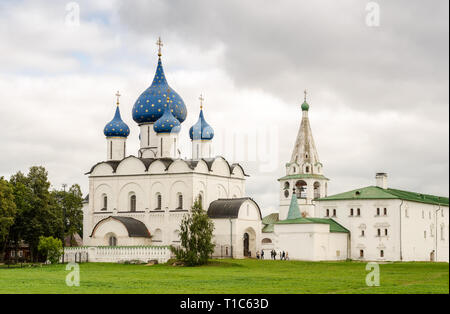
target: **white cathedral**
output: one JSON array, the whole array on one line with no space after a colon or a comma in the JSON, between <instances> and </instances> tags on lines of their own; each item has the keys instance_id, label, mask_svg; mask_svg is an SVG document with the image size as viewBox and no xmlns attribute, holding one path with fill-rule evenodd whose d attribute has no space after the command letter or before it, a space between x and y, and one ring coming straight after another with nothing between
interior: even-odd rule
<instances>
[{"instance_id":1,"label":"white cathedral","mask_svg":"<svg viewBox=\"0 0 450 314\"><path fill-rule=\"evenodd\" d=\"M103 128L106 139L106 160L96 164L89 170L89 193L83 205L83 245L90 248L147 247L164 247L180 244L179 231L182 217L188 213L196 199L214 222L215 257L254 257L263 250L266 258L270 258L270 251L287 252L290 259L319 261L324 260L433 261L448 261L449 217L448 198L409 192L388 188L386 174L378 173L376 185L331 196L327 195L329 179L325 177L312 134L308 118L309 106L306 99L302 105L302 120L291 158L286 165L286 175L280 179L279 211L262 218L258 204L246 194L245 183L247 175L242 167L219 156L213 156L214 129L206 122L201 104L198 121L188 130L192 146L192 159L181 159L179 132L188 112L183 100L168 84L161 61L161 41L159 40L158 64L152 84L137 99L132 110L133 119L140 127L140 146L136 155L127 156L126 142L131 130L120 116L118 93L116 111L113 119Z\"/></svg>"}]
</instances>

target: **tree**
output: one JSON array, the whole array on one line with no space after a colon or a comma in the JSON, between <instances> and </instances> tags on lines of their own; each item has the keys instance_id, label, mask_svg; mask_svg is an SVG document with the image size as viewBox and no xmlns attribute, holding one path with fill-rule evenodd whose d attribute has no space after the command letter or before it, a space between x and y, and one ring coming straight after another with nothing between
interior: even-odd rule
<instances>
[{"instance_id":1,"label":"tree","mask_svg":"<svg viewBox=\"0 0 450 314\"><path fill-rule=\"evenodd\" d=\"M181 248L171 247L172 252L176 255L177 260L188 266L192 266L206 264L209 258L214 251L214 245L212 241L214 226L212 221L201 207L200 203L197 199L191 209L191 213L184 216L180 226L180 230Z\"/></svg>"},{"instance_id":2,"label":"tree","mask_svg":"<svg viewBox=\"0 0 450 314\"><path fill-rule=\"evenodd\" d=\"M62 211L55 199L51 195L49 190L50 186L48 179L48 174L44 167L31 167L26 177L23 173L19 172L11 177L10 182L14 188L14 193L17 210L17 215L16 220L12 228L12 237L16 245L22 240L26 242L30 247L31 257L33 261L37 260L39 239L40 236L51 236L62 239L64 231L63 228Z\"/></svg>"},{"instance_id":3,"label":"tree","mask_svg":"<svg viewBox=\"0 0 450 314\"><path fill-rule=\"evenodd\" d=\"M0 249L0 253L5 252L6 246L8 242L9 238L10 230L14 222L16 214L16 206L14 200L14 194L12 185L2 177L0 177Z\"/></svg>"},{"instance_id":4,"label":"tree","mask_svg":"<svg viewBox=\"0 0 450 314\"><path fill-rule=\"evenodd\" d=\"M75 184L70 187L69 191L60 191L54 190L51 194L56 201L63 215L64 237L69 236L70 241L70 245L73 245L74 243L73 235L77 233L81 235L82 231L83 218L82 205L83 197L80 186L77 184Z\"/></svg>"},{"instance_id":5,"label":"tree","mask_svg":"<svg viewBox=\"0 0 450 314\"><path fill-rule=\"evenodd\" d=\"M62 248L62 242L60 239L56 239L52 237L48 237L40 236L39 241L38 247L38 251L44 256L46 260L50 261L51 264L55 264L58 263L63 251Z\"/></svg>"}]
</instances>

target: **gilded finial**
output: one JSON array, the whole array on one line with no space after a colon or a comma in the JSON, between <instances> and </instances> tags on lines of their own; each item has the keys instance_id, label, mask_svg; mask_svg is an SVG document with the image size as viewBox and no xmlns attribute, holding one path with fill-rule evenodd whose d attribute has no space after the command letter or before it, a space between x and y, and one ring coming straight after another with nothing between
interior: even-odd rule
<instances>
[{"instance_id":1,"label":"gilded finial","mask_svg":"<svg viewBox=\"0 0 450 314\"><path fill-rule=\"evenodd\" d=\"M121 95L118 90L115 95L117 98L117 102L116 103L118 107L119 105L119 99Z\"/></svg>"},{"instance_id":2,"label":"gilded finial","mask_svg":"<svg viewBox=\"0 0 450 314\"><path fill-rule=\"evenodd\" d=\"M162 39L161 41L161 37L159 37L156 43L156 44L158 47L158 56L161 57L162 55L161 51L163 44Z\"/></svg>"},{"instance_id":3,"label":"gilded finial","mask_svg":"<svg viewBox=\"0 0 450 314\"><path fill-rule=\"evenodd\" d=\"M203 103L204 99L202 94L201 93L199 98L200 102L200 108L202 111L203 107Z\"/></svg>"}]
</instances>

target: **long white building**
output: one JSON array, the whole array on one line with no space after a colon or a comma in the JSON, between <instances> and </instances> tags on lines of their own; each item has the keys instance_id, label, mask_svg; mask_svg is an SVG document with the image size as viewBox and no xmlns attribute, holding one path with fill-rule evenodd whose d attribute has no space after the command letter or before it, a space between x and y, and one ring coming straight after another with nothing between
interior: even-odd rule
<instances>
[{"instance_id":1,"label":"long white building","mask_svg":"<svg viewBox=\"0 0 450 314\"><path fill-rule=\"evenodd\" d=\"M346 259L380 261L449 261L449 198L404 191L388 187L387 173L376 173L376 185L330 196L327 193L329 179L323 175L323 165L320 161L311 130L308 114L310 106L307 102L305 93L305 100L301 107L302 111L301 124L290 161L286 165L286 175L280 179L279 212L271 214L263 218L263 232L262 247L266 252L275 249L278 253L282 251L288 252L290 259L313 260L342 260Z\"/></svg>"}]
</instances>

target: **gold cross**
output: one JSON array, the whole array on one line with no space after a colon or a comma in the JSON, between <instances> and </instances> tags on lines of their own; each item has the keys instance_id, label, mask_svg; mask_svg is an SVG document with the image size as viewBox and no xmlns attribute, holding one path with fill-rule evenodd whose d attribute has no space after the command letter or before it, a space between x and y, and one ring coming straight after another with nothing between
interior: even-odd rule
<instances>
[{"instance_id":1,"label":"gold cross","mask_svg":"<svg viewBox=\"0 0 450 314\"><path fill-rule=\"evenodd\" d=\"M204 99L201 93L199 98L200 102L200 108L202 111L203 107L203 103Z\"/></svg>"},{"instance_id":2,"label":"gold cross","mask_svg":"<svg viewBox=\"0 0 450 314\"><path fill-rule=\"evenodd\" d=\"M163 43L161 39L161 37L159 37L156 43L156 44L158 47L158 55L160 58L162 54L161 53L161 49L163 45Z\"/></svg>"},{"instance_id":3,"label":"gold cross","mask_svg":"<svg viewBox=\"0 0 450 314\"><path fill-rule=\"evenodd\" d=\"M119 99L121 95L118 90L117 93L115 95L117 98L117 105L119 105Z\"/></svg>"}]
</instances>

